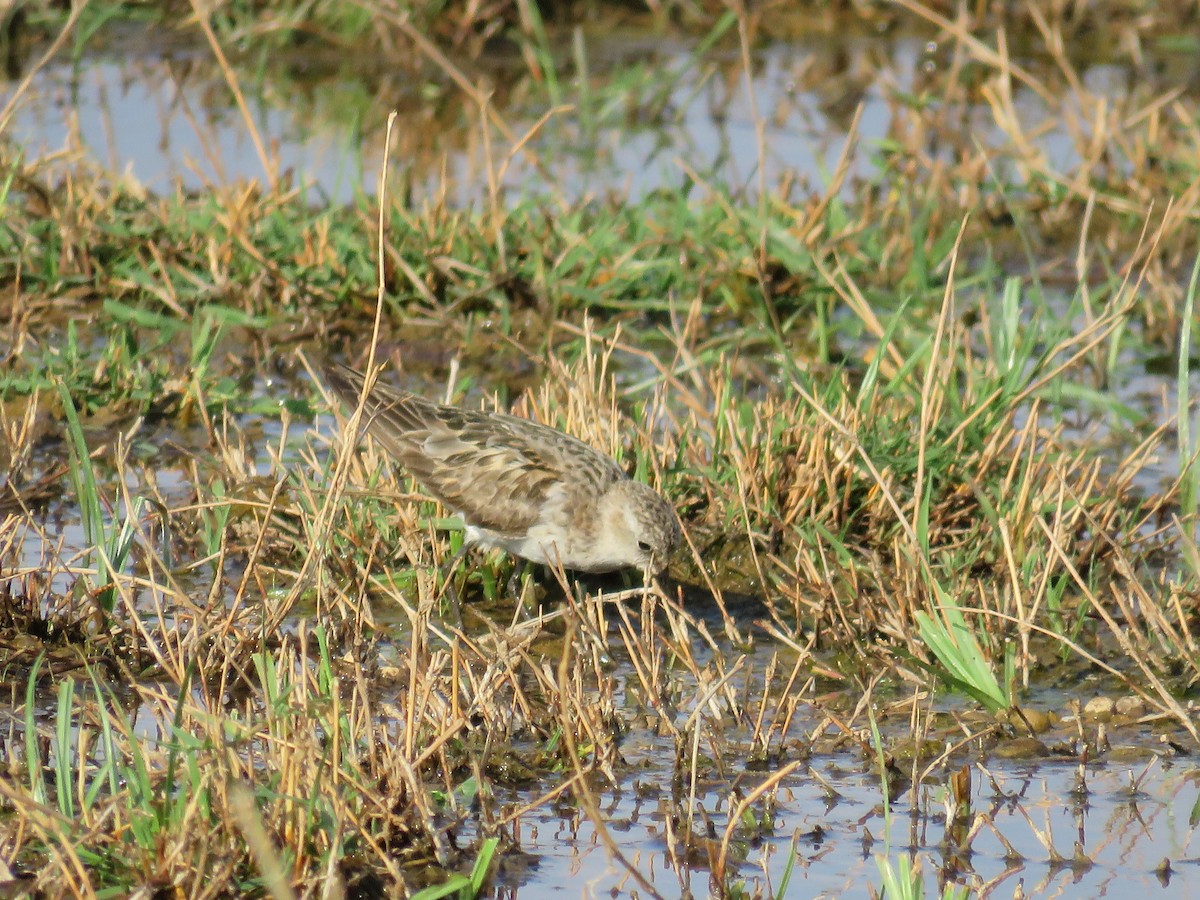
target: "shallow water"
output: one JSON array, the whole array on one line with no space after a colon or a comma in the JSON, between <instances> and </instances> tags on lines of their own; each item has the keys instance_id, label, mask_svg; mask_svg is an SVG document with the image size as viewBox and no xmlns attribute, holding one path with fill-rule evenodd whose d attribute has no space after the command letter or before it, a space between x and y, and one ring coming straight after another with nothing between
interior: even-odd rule
<instances>
[{"instance_id":1,"label":"shallow water","mask_svg":"<svg viewBox=\"0 0 1200 900\"><path fill-rule=\"evenodd\" d=\"M769 894L781 885L791 845L795 843L797 858L785 897L863 897L882 883L875 859L908 856L920 860L927 888L938 883L941 868L950 867L953 882L1011 897L1021 887L1027 895L1084 897L1151 895L1164 898L1190 896L1197 863L1196 827L1189 819L1200 796L1197 769L1165 767L1160 776L1149 779L1138 799L1128 799L1128 771L1113 767L1093 767L1088 773L1092 792L1084 809L1071 809L1062 802L1074 784L1070 767L1038 766L1031 770L990 766L1002 789L1016 800L996 799L990 786L976 785L972 808L988 819L1024 860L1008 859L1006 848L987 827L970 843L970 854L952 854L942 846L945 829L936 789L923 791L915 807L907 797L897 798L888 821L881 812L878 782L868 775L825 774L842 798L829 809L821 786L800 776L787 782L777 795L776 838L751 850L737 877ZM557 818L543 808L522 820L522 848L538 859L527 886L566 884L579 885L579 896L603 896L632 889L635 881L612 859L597 838L594 826L583 817ZM708 874L704 868L674 869L664 848L666 827L652 799L623 797L600 800L618 850L665 896L679 896L685 889L700 897L708 893ZM717 823L726 820L719 810L723 796L700 798ZM1052 862L1042 840L1048 834L1065 863ZM1092 865L1070 863L1077 840ZM1155 871L1165 857L1174 871Z\"/></svg>"},{"instance_id":2,"label":"shallow water","mask_svg":"<svg viewBox=\"0 0 1200 900\"><path fill-rule=\"evenodd\" d=\"M1125 897L1141 892L1162 898L1192 896L1189 886L1200 858L1200 769L1190 760L1166 760L1128 765L1101 763L1085 767L1086 796L1078 794L1077 765L1065 762L1038 763L988 762L985 771L973 767L970 816L955 841L975 822L980 828L965 850L947 845L945 789L937 784L899 793L885 816L879 779L855 752L814 758L782 782L777 792L773 834L746 848L735 878L770 896L779 890L793 845L797 856L784 897L864 897L882 884L876 858L920 860L928 896L942 878L1005 898L1020 890L1034 896ZM686 826L666 821L672 772L661 764L672 757L671 743L632 735L621 748L632 775L618 791L597 790L596 801L616 849L664 896L709 894L709 871L702 858L689 868L672 861L683 854L678 836ZM598 897L630 892L637 883L611 854L584 812L543 806L522 817L518 830L521 850L535 856L535 868L509 880L523 895L538 896L539 886L571 885L573 895ZM704 834L706 819L715 825L714 850L728 821L730 791L723 784L696 795L696 834ZM742 784L743 792L767 777L767 773L751 773Z\"/></svg>"},{"instance_id":3,"label":"shallow water","mask_svg":"<svg viewBox=\"0 0 1200 900\"><path fill-rule=\"evenodd\" d=\"M392 106L401 111L394 149L395 173L414 188L416 201L445 195L456 207L486 203L488 170L503 171L500 185L512 199L549 194L571 202L612 193L635 200L657 190L689 190L692 177L753 195L788 183L801 196L821 189L833 175L859 109L856 151L849 156L851 178L874 170L873 156L898 126L897 108L952 62L953 48L907 32L885 37L834 28L782 40L759 40L752 53L752 75L748 80L732 33L704 58L694 56L700 38L597 27L554 35L562 56L555 90L530 84L512 51L479 60L473 74L500 87L492 100L515 136L529 132L555 103L571 105L544 124L524 152L509 160L479 139L478 112L459 102L427 112L409 79L327 58L317 63L286 51L244 60L240 86L250 97L251 114L276 172L312 189L313 202L346 202L377 191L385 116ZM206 48L176 38L165 51L160 36L130 28L107 42L98 42L78 63L53 62L36 76L7 133L34 157L63 151L82 154L155 190L196 189L266 176L258 150ZM1018 82L1013 105L1054 170L1067 171L1080 160L1067 122ZM1119 104L1135 91L1152 92L1156 85L1116 64L1081 64L1083 86ZM967 115L972 138L984 146L1004 146L1006 141L983 102ZM1154 74L1173 87L1169 55ZM952 142L932 139L932 154L952 153ZM765 125L760 135L751 116L750 93ZM13 96L13 82L0 93L0 104Z\"/></svg>"},{"instance_id":4,"label":"shallow water","mask_svg":"<svg viewBox=\"0 0 1200 900\"><path fill-rule=\"evenodd\" d=\"M701 760L695 785L678 778L676 735L640 705L633 668L620 647L610 642L615 697L631 730L618 742L620 783L614 786L598 773L589 783L604 833L583 805L565 797L524 814L507 829L522 855L500 870L498 885L526 897L563 889L576 896L614 896L642 890L630 866L664 897L710 895L711 868L735 805L788 764L800 763L770 794L771 825L751 835L739 827L731 844L729 883L742 882L753 896L777 896L793 853L795 858L784 897L864 897L882 884L877 860L909 857L921 864L928 896L940 894L931 887L947 879L986 896L1132 896L1136 890L1163 897L1190 896L1191 872L1200 861L1200 767L1184 748L1189 739L1170 724L1155 717L1101 725L1086 716L1079 722L1068 707L1071 700L1113 695L1111 680L1093 673L1071 678L1071 690L1036 685L1023 698L1029 706L1062 714L1063 719L1038 737L1044 746L1023 759L1003 758L1023 737L987 738L989 718L969 713L966 727L954 724L966 706L958 696L942 696L920 705L934 716L921 772L939 751L961 741L966 730L978 736L912 789L913 764L901 749L911 745L907 712L880 717L882 743L896 758L886 797L864 718L852 722L853 739L832 725L821 705L801 702L785 736L772 732L771 750L784 749L768 763L749 766L751 729L733 716L700 714L698 729L682 738ZM534 801L556 785L551 780L530 791L493 784L496 796L485 819L493 823ZM774 647L765 641L742 659L745 697L761 696L761 680ZM970 776L969 807L949 823L947 775L966 769ZM682 699L671 725L681 729L698 714L685 700L702 692L681 673L671 694ZM728 671L739 655L723 643L719 652ZM844 691L817 692L824 702L840 703ZM403 653L403 641L383 649L384 660ZM748 808L760 820L767 805L761 799ZM711 656L697 651L697 663L709 665ZM378 610L377 623L388 623L386 610ZM1080 736L1092 745L1085 757Z\"/></svg>"}]
</instances>

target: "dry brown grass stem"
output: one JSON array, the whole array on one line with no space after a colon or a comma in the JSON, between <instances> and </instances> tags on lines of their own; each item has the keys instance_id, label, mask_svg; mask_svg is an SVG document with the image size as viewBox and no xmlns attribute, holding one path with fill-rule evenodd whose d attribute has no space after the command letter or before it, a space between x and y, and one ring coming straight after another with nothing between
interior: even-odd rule
<instances>
[{"instance_id":1,"label":"dry brown grass stem","mask_svg":"<svg viewBox=\"0 0 1200 900\"><path fill-rule=\"evenodd\" d=\"M815 699L809 702L821 714L822 720L810 731L813 737L826 730L827 726L833 726L849 741L859 748L865 759L870 760L877 759L876 749L872 746L863 729L854 727L854 722L862 715L870 711L874 702L874 692L877 685L885 676L884 672L876 671L855 702L855 707L847 718L828 708L826 704Z\"/></svg>"},{"instance_id":2,"label":"dry brown grass stem","mask_svg":"<svg viewBox=\"0 0 1200 900\"><path fill-rule=\"evenodd\" d=\"M1193 654L1179 653L1181 647L1194 648L1196 644L1186 617L1176 606L1179 628L1174 627L1166 617L1166 610L1160 600L1152 596L1121 545L1112 536L1107 523L1097 520L1089 510L1078 504L1086 518L1088 526L1110 550L1115 560L1114 569L1121 582L1109 584L1110 593L1120 615L1121 623L1098 603L1098 599L1085 587L1079 586L1127 655L1143 672L1160 697L1172 699L1163 708L1175 716L1186 716L1186 712L1170 694L1158 678L1150 675L1160 652L1164 651L1181 660L1200 677L1200 663ZM1152 647L1148 636L1143 633L1141 625L1144 621L1159 634L1158 647ZM1080 576L1073 568L1068 568L1078 586ZM1188 730L1195 739L1198 733L1191 726ZM1054 548L1061 558L1063 552L1058 544ZM1172 605L1178 604L1177 598L1172 598Z\"/></svg>"},{"instance_id":3,"label":"dry brown grass stem","mask_svg":"<svg viewBox=\"0 0 1200 900\"><path fill-rule=\"evenodd\" d=\"M928 557L920 545L914 525L916 520L909 521L888 482L857 438L848 427L829 412L801 385L793 380L793 388L796 392L820 418L833 428L850 446L871 474L877 488L894 514L895 520L906 536L921 569L931 586L935 581L934 574L930 568ZM950 255L946 290L943 298L940 332L948 318L946 312L952 305L954 274L966 223L965 219L961 224ZM931 358L930 371L921 399L923 411L929 409L931 404L926 399L934 383L931 372L937 367L936 353ZM918 438L923 444L928 423L923 419ZM918 472L924 468L919 463ZM918 503L921 494L917 492Z\"/></svg>"},{"instance_id":4,"label":"dry brown grass stem","mask_svg":"<svg viewBox=\"0 0 1200 900\"><path fill-rule=\"evenodd\" d=\"M228 609L220 635L222 639L227 637L239 612L252 578L257 578L258 564L262 554L266 537L270 530L266 526L271 520L287 481L287 476L283 475L277 478L272 488L271 494L263 511L263 527L259 528L254 544L251 549L243 575ZM267 628L268 615L263 615L262 620L263 640L275 630Z\"/></svg>"},{"instance_id":5,"label":"dry brown grass stem","mask_svg":"<svg viewBox=\"0 0 1200 900\"><path fill-rule=\"evenodd\" d=\"M758 799L776 788L789 776L804 765L804 761L796 760L786 765L772 774L758 785L739 802L730 813L728 823L724 832L715 860L711 861L713 887L718 894L723 891L726 881L729 864L729 848L734 835L744 816Z\"/></svg>"},{"instance_id":6,"label":"dry brown grass stem","mask_svg":"<svg viewBox=\"0 0 1200 900\"><path fill-rule=\"evenodd\" d=\"M268 834L251 790L243 784L235 783L229 786L228 791L231 810L237 820L261 874L267 890L274 900L292 900L295 896L290 885L290 880L283 867L279 852Z\"/></svg>"},{"instance_id":7,"label":"dry brown grass stem","mask_svg":"<svg viewBox=\"0 0 1200 900\"><path fill-rule=\"evenodd\" d=\"M545 185L552 186L556 183L555 178L536 153L530 149L529 143L547 122L555 116L572 111L573 107L567 105L555 107L546 112L523 136L519 137L490 101L489 95L474 85L458 67L427 37L410 22L408 13L359 0L354 1L389 22L406 36L423 56L449 77L478 110L483 121L482 132L484 139L490 143L489 124L498 130L510 148L509 154L498 175L489 160L488 172L494 211L499 214L497 185L515 156L522 153L542 177Z\"/></svg>"},{"instance_id":8,"label":"dry brown grass stem","mask_svg":"<svg viewBox=\"0 0 1200 900\"><path fill-rule=\"evenodd\" d=\"M1153 692L1149 691L1133 680L1129 675L1092 653L1072 639L1054 630L1031 624L1030 630L1066 647L1080 658L1117 679L1132 693L1177 721L1200 744L1195 724L1185 709L1171 696L1166 687L1154 673L1148 661L1139 655L1122 631L1115 619L1101 604L1067 556L1048 527L1038 519L1057 557L1089 604L1089 608L1095 609L1127 656L1147 678ZM1016 625L1021 625L1017 618L1001 611L975 607L962 606L962 612L973 613Z\"/></svg>"},{"instance_id":9,"label":"dry brown grass stem","mask_svg":"<svg viewBox=\"0 0 1200 900\"><path fill-rule=\"evenodd\" d=\"M76 851L77 843L70 837L74 825L53 807L34 801L27 792L22 792L6 777L0 780L0 795L7 800L19 822L19 832L28 830L45 846L57 872L70 881L62 886L79 898L91 896L90 886L91 882L86 868Z\"/></svg>"},{"instance_id":10,"label":"dry brown grass stem","mask_svg":"<svg viewBox=\"0 0 1200 900\"><path fill-rule=\"evenodd\" d=\"M893 0L899 5L950 34L956 42L968 49L974 58L997 69L1005 79L1015 78L1041 98L1048 105L1053 105L1056 99L1045 87L1040 79L1018 66L1013 65L1004 50L1005 39L1003 30L998 31L997 39L1001 49L996 51L972 35L968 30L969 25L964 14L958 21L951 21L928 7L914 0Z\"/></svg>"},{"instance_id":11,"label":"dry brown grass stem","mask_svg":"<svg viewBox=\"0 0 1200 900\"><path fill-rule=\"evenodd\" d=\"M744 81L749 116L754 125L757 156L757 172L759 203L766 204L769 198L766 180L768 158L767 154L766 131L767 120L760 114L754 78L746 77ZM748 74L754 71L751 46L755 28L748 11L748 4L742 0L735 0L733 6L737 16L739 43L743 71ZM762 259L766 258L767 229L764 223L759 236L759 250Z\"/></svg>"},{"instance_id":12,"label":"dry brown grass stem","mask_svg":"<svg viewBox=\"0 0 1200 900\"><path fill-rule=\"evenodd\" d=\"M960 224L949 263L949 272L929 355L929 362L920 394L920 405L917 434L917 461L913 494L915 501L910 528L906 529L914 541L914 549L918 550L915 539L919 525L926 474L929 433L933 422L940 418L944 399L945 386L950 383L950 372L954 360L942 357L941 348L954 315L955 305L954 274L957 264L958 252L968 223L965 216Z\"/></svg>"},{"instance_id":13,"label":"dry brown grass stem","mask_svg":"<svg viewBox=\"0 0 1200 900\"><path fill-rule=\"evenodd\" d=\"M7 134L13 114L23 100L30 87L42 71L60 52L73 32L75 26L89 5L89 0L79 0L71 5L70 13L59 32L37 61L29 68L14 90L12 90L5 105L0 110L0 134ZM6 7L6 12L12 7Z\"/></svg>"},{"instance_id":14,"label":"dry brown grass stem","mask_svg":"<svg viewBox=\"0 0 1200 900\"><path fill-rule=\"evenodd\" d=\"M202 0L190 0L195 20L201 28L219 66L236 103L244 125L255 147L264 175L268 182L271 193L277 193L279 168L277 160L273 160L267 150L244 96L235 70L229 63L212 27L208 12L202 5Z\"/></svg>"},{"instance_id":15,"label":"dry brown grass stem","mask_svg":"<svg viewBox=\"0 0 1200 900\"><path fill-rule=\"evenodd\" d=\"M1001 733L1005 727L1001 724L997 723L980 730L972 731L956 742L948 742L942 752L933 759L923 768L917 771L916 766L919 758L914 758L914 775L912 779L912 796L916 798L918 789L939 769L963 750L973 745L977 745L984 741L991 735Z\"/></svg>"},{"instance_id":16,"label":"dry brown grass stem","mask_svg":"<svg viewBox=\"0 0 1200 900\"><path fill-rule=\"evenodd\" d=\"M810 656L810 648L803 648L803 652L797 658L784 688L780 696L784 699L781 705L783 712L782 718L778 717L778 709L772 723L772 727L778 735L781 746L790 732L795 715L806 697L811 696L815 683L815 674L809 672ZM802 675L807 675L807 681L797 690L796 683ZM762 740L762 744L765 750L770 740L769 730Z\"/></svg>"},{"instance_id":17,"label":"dry brown grass stem","mask_svg":"<svg viewBox=\"0 0 1200 900\"><path fill-rule=\"evenodd\" d=\"M830 205L841 194L851 170L851 165L858 150L859 131L865 104L859 103L856 107L852 118L845 134L836 164L830 177L815 205L809 207L803 214L803 219L796 229L805 245L811 248L818 245L819 238L826 233L826 215ZM813 257L820 273L824 276L823 265L818 256ZM837 265L841 269L840 258ZM876 336L883 336L881 331Z\"/></svg>"},{"instance_id":18,"label":"dry brown grass stem","mask_svg":"<svg viewBox=\"0 0 1200 900\"><path fill-rule=\"evenodd\" d=\"M387 288L385 263L386 229L388 202L388 179L392 136L398 114L393 110L387 118L383 160L381 168L378 208L376 259L377 281L376 301L363 383L358 402L347 423L346 433L353 438L344 442L331 478L328 492L309 533L311 547L326 547L347 480L354 454L353 437L359 433L366 398L373 387L380 368L376 364L378 344ZM314 569L318 577L323 570L324 557L323 553L310 553L305 556L300 573L287 597L270 611L264 622L264 633L273 633L280 627L307 588Z\"/></svg>"}]
</instances>

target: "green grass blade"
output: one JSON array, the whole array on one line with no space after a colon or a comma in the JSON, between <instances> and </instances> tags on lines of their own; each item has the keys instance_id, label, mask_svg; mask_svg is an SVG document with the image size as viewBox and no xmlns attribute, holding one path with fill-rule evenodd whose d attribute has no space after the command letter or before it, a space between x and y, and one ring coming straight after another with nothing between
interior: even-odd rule
<instances>
[{"instance_id":1,"label":"green grass blade","mask_svg":"<svg viewBox=\"0 0 1200 900\"><path fill-rule=\"evenodd\" d=\"M57 800L59 809L69 819L75 819L75 809L73 788L75 783L72 759L72 729L75 683L73 678L67 677L58 684L58 701L56 713L55 745L54 750Z\"/></svg>"},{"instance_id":2,"label":"green grass blade","mask_svg":"<svg viewBox=\"0 0 1200 900\"><path fill-rule=\"evenodd\" d=\"M70 452L70 477L80 508L81 521L86 541L90 548L100 546L103 538L103 512L90 455L74 403L65 383L58 381L57 386L66 421L68 441ZM91 565L92 553L85 554L86 564Z\"/></svg>"},{"instance_id":3,"label":"green grass blade","mask_svg":"<svg viewBox=\"0 0 1200 900\"><path fill-rule=\"evenodd\" d=\"M25 761L29 776L31 793L36 803L45 804L48 796L38 743L37 724L35 713L37 676L45 656L44 652L39 654L31 668L26 687L24 717L25 739Z\"/></svg>"},{"instance_id":4,"label":"green grass blade","mask_svg":"<svg viewBox=\"0 0 1200 900\"><path fill-rule=\"evenodd\" d=\"M424 888L412 895L412 900L436 900L458 894L463 891L470 891L472 888L470 879L462 875L455 874L442 884Z\"/></svg>"},{"instance_id":5,"label":"green grass blade","mask_svg":"<svg viewBox=\"0 0 1200 900\"><path fill-rule=\"evenodd\" d=\"M483 841L470 876L471 887L473 896L478 896L482 891L490 870L491 864L500 839L491 837Z\"/></svg>"},{"instance_id":6,"label":"green grass blade","mask_svg":"<svg viewBox=\"0 0 1200 900\"><path fill-rule=\"evenodd\" d=\"M954 689L964 691L993 712L1007 708L1010 704L1006 693L999 683L972 629L967 623L960 607L939 589L938 618L922 611L916 613L919 634L940 665L936 672Z\"/></svg>"},{"instance_id":7,"label":"green grass blade","mask_svg":"<svg viewBox=\"0 0 1200 900\"><path fill-rule=\"evenodd\" d=\"M1176 412L1180 474L1180 511L1184 517L1194 517L1197 511L1197 501L1200 496L1198 461L1191 424L1190 375L1191 334L1197 287L1200 276L1200 255L1198 255L1193 267L1182 312L1177 374L1177 408Z\"/></svg>"}]
</instances>

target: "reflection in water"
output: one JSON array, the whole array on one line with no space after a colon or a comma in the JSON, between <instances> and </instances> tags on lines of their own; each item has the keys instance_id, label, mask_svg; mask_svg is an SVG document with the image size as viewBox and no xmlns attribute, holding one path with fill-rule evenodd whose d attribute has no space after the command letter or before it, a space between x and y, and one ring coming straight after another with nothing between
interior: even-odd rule
<instances>
[{"instance_id":1,"label":"reflection in water","mask_svg":"<svg viewBox=\"0 0 1200 900\"><path fill-rule=\"evenodd\" d=\"M1086 799L1077 794L1076 766L1061 764L1030 766L993 762L987 766L994 784L975 771L971 815L965 826L974 832L967 853L958 850L955 831L946 829L945 788L934 784L921 789L915 806L908 791L894 799L889 820L883 816L879 782L858 757L812 759L809 766L820 778L804 773L789 778L777 793L773 833L763 845L745 847L746 861L736 874L754 892L777 893L792 851L797 855L786 897L863 897L880 880L876 857L920 859L928 892L944 878L979 889L997 889L997 896L1013 896L1020 884L1028 896L1134 896L1137 891L1161 897L1185 895L1183 868L1196 856L1195 829L1188 821L1200 799L1200 784L1193 766L1165 762L1131 793L1130 782L1147 764L1095 766L1088 770ZM665 896L709 894L709 872L697 858L681 865L683 823L668 821L663 814L672 773L660 767L674 755L670 742L641 742L635 733L621 750L637 776L632 783L597 798L611 838L627 859ZM536 860L536 868L512 879L530 886L578 883L585 895L602 896L628 889L629 874L609 856L592 823L582 811L539 807L520 819L521 848ZM694 834L703 837L706 819L725 827L731 794L726 784L698 796Z\"/></svg>"},{"instance_id":2,"label":"reflection in water","mask_svg":"<svg viewBox=\"0 0 1200 900\"><path fill-rule=\"evenodd\" d=\"M533 79L511 45L470 63L454 60L505 126L483 137L481 111L443 72L413 56L400 60L347 61L343 55L275 52L243 58L239 82L267 151L271 171L340 204L376 190L386 114L399 111L393 149L397 192L417 202L432 200L462 207L486 201L493 186L515 196L541 195L570 201L615 193L635 200L655 190L686 190L693 179L755 194L763 188L785 196L819 190L828 183L861 110L849 175L868 175L876 151L919 137L932 159L985 146L1037 156L1053 171L1068 172L1088 155L1091 133L1108 119L1133 117L1157 96L1186 82L1184 61L1166 54L1151 71L1100 60L1076 60L1081 79L1068 85L1051 58L1013 57L1047 87L1035 91L1015 80L1011 105L1022 133L1012 133L982 78L951 41L914 34L845 33L829 23L789 40L761 40L752 52L748 77L733 32L698 54L699 39L622 30L591 34L564 30L550 40L560 51L556 79ZM78 150L158 191L268 177L255 145L207 48L175 33L164 51L161 36L127 31L79 64L54 64L38 74L8 133L30 156ZM922 107L929 114L915 121L904 107ZM533 134L510 159L512 141ZM16 81L0 94L7 101Z\"/></svg>"},{"instance_id":3,"label":"reflection in water","mask_svg":"<svg viewBox=\"0 0 1200 900\"><path fill-rule=\"evenodd\" d=\"M240 77L276 173L313 186L335 203L375 193L385 118L390 108L400 110L393 154L410 194L464 206L488 197L488 171L499 172L510 195L547 194L571 200L615 191L634 199L659 189L680 190L693 178L738 189L820 187L834 170L857 110L862 107L859 137L869 142L886 137L892 124L891 92L908 89L923 60L924 44L916 38L883 42L864 36L833 42L820 35L795 43L769 42L755 52L750 85L734 43L697 59L692 41L631 39L626 35L584 39L585 82L579 58L561 64L561 111L550 116L522 151L510 160L503 141L482 139L479 112L433 72L425 80L380 72L319 71L285 59ZM224 80L200 48L177 48L170 55L106 52L77 66L52 65L38 75L9 132L32 155L79 150L161 192L179 181L189 190L239 179L265 179L264 168ZM528 133L554 104L511 55L471 74L489 87L491 102L516 137ZM760 146L747 93L750 86L765 127ZM856 154L855 166L867 166L866 154Z\"/></svg>"}]
</instances>

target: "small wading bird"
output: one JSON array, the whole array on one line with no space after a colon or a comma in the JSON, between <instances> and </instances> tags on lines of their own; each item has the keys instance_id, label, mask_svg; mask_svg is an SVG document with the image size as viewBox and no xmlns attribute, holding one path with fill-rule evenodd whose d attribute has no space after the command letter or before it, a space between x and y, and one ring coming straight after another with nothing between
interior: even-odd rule
<instances>
[{"instance_id":1,"label":"small wading bird","mask_svg":"<svg viewBox=\"0 0 1200 900\"><path fill-rule=\"evenodd\" d=\"M464 520L467 541L501 549L534 562L595 574L633 567L652 574L661 572L682 536L673 508L651 487L629 478L616 462L581 441L552 428L523 418L440 405L376 382L365 399L366 428L427 492ZM346 406L357 407L366 375L338 364L326 368L325 380Z\"/></svg>"}]
</instances>

